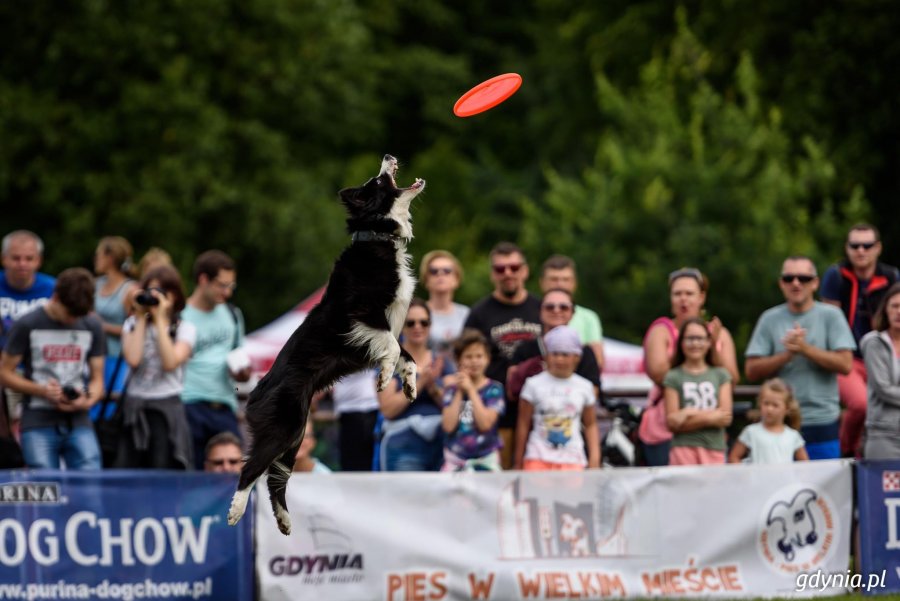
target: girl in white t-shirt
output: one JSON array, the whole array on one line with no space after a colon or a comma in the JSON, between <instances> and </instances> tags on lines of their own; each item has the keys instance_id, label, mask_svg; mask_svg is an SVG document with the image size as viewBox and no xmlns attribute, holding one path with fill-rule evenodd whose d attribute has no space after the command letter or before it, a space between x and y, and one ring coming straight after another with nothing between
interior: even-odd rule
<instances>
[{"instance_id":1,"label":"girl in white t-shirt","mask_svg":"<svg viewBox=\"0 0 900 601\"><path fill-rule=\"evenodd\" d=\"M600 466L599 434L596 421L595 395L593 383L574 373L581 358L582 348L580 338L576 331L568 326L557 326L544 336L547 370L526 379L521 393L516 433L515 468L533 471L548 470L583 470L585 466L595 468Z\"/></svg>"},{"instance_id":2,"label":"girl in white t-shirt","mask_svg":"<svg viewBox=\"0 0 900 601\"><path fill-rule=\"evenodd\" d=\"M760 422L749 425L742 432L729 453L729 462L737 463L743 460L752 463L772 464L789 463L795 461L805 461L809 459L802 436L798 432L800 424L800 411L788 385L778 377L763 382L758 399Z\"/></svg>"}]
</instances>

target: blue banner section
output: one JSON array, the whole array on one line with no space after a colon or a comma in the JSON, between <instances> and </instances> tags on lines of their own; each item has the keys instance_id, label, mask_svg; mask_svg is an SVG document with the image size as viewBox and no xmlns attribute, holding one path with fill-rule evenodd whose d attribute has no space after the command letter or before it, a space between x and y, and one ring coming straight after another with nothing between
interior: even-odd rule
<instances>
[{"instance_id":1,"label":"blue banner section","mask_svg":"<svg viewBox=\"0 0 900 601\"><path fill-rule=\"evenodd\" d=\"M857 464L857 500L859 512L860 550L860 565L863 576L879 577L882 581L882 587L867 590L863 589L864 594L900 593L900 527L897 522L900 517L900 460L882 461L863 460Z\"/></svg>"},{"instance_id":2,"label":"blue banner section","mask_svg":"<svg viewBox=\"0 0 900 601\"><path fill-rule=\"evenodd\" d=\"M105 470L97 473L47 470L17 471L0 471L0 599L151 599L252 599L254 595L252 533L252 509L236 527L227 526L226 513L237 481L234 475L156 471Z\"/></svg>"}]
</instances>

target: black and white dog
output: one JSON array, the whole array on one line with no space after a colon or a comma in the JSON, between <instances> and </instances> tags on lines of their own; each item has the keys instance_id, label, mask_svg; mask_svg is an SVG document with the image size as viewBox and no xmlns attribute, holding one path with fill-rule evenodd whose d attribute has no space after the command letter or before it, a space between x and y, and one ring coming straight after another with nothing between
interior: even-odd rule
<instances>
[{"instance_id":1,"label":"black and white dog","mask_svg":"<svg viewBox=\"0 0 900 601\"><path fill-rule=\"evenodd\" d=\"M412 237L410 202L425 188L425 180L417 179L409 188L398 188L394 179L398 166L397 158L385 154L378 175L359 187L341 190L339 196L348 213L347 225L352 241L335 263L323 299L310 312L279 353L271 369L260 381L250 395L247 407L247 419L253 442L228 514L228 523L234 526L244 513L253 484L265 471L272 507L281 533L289 534L291 525L286 506L285 490L307 422L311 399L315 392L325 389L341 377L371 366L380 366L381 370L377 385L379 392L388 385L396 369L400 373L406 397L411 401L416 397L416 366L411 356L399 346L398 338L415 287L407 247Z\"/></svg>"}]
</instances>

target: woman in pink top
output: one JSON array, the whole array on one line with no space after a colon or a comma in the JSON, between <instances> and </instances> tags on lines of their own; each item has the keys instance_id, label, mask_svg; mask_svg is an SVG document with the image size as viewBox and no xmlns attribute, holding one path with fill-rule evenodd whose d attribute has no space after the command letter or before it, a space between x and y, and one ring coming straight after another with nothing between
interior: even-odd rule
<instances>
[{"instance_id":1,"label":"woman in pink top","mask_svg":"<svg viewBox=\"0 0 900 601\"><path fill-rule=\"evenodd\" d=\"M686 320L703 316L710 281L696 268L685 267L669 274L669 287L672 317L660 317L653 321L645 335L643 343L645 371L654 383L648 398L647 407L639 432L643 445L644 458L647 465L659 466L668 464L670 433L665 424L665 409L662 403L662 383L666 374L671 368L679 330ZM728 371L734 384L739 380L735 346L732 336L716 316L708 321L710 336L712 365L721 367Z\"/></svg>"}]
</instances>

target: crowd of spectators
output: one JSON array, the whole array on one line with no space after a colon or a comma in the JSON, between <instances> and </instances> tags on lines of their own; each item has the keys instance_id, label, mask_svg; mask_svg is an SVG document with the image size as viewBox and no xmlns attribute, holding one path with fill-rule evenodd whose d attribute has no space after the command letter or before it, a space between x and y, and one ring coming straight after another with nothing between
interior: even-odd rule
<instances>
[{"instance_id":1,"label":"crowd of spectators","mask_svg":"<svg viewBox=\"0 0 900 601\"><path fill-rule=\"evenodd\" d=\"M241 351L245 327L240 310L229 301L237 285L237 265L224 251L209 250L196 257L189 292L164 249L153 248L138 262L128 241L118 235L101 238L94 255L94 275L82 268L68 268L56 277L40 272L44 249L39 235L20 229L3 237L0 279L0 385L0 467L99 469L103 466L239 472L244 452L235 383L250 378L249 363ZM651 321L643 341L646 373L653 382L639 430L644 465L701 464L749 461L768 463L843 457L899 458L900 382L900 272L880 262L881 242L877 227L859 223L847 233L845 259L827 269L820 285L816 263L806 256L786 257L777 282L786 301L761 313L744 353L745 378L761 383L757 421L729 441L735 383L740 381L736 346L727 326L704 311L711 282L697 267L682 267L668 275L671 313ZM420 283L428 298L412 300L401 334L401 344L417 360L417 398L408 404L399 379L377 394L374 368L340 380L329 390L338 418L341 471L538 470L598 468L601 464L597 411L602 404L603 337L599 313L576 303L577 275L573 259L555 254L541 264L540 298L528 292L529 264L521 248L502 241L489 254L492 291L470 308L453 299L464 277L461 262L446 249L427 252L419 266ZM313 456L317 436L311 422L293 468L301 472L328 472L328 468ZM105 465L93 422L116 419L119 425L118 450ZM98 400L114 398L101 416Z\"/></svg>"}]
</instances>

